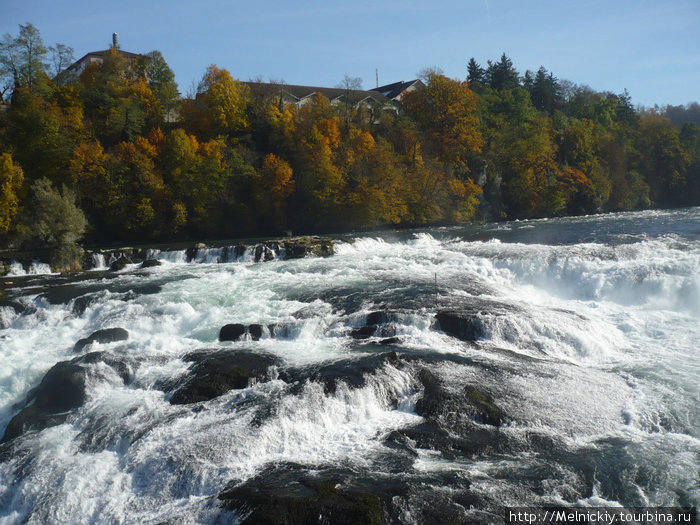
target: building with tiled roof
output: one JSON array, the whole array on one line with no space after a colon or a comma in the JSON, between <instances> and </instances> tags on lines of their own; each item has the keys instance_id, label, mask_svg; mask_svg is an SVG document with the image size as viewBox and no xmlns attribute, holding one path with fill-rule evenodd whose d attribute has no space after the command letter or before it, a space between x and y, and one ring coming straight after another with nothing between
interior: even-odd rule
<instances>
[{"instance_id":1,"label":"building with tiled roof","mask_svg":"<svg viewBox=\"0 0 700 525\"><path fill-rule=\"evenodd\" d=\"M128 59L133 60L137 59L143 55L121 50L119 47L116 33L114 33L112 46L108 49L99 51L93 51L86 54L72 64L57 76L57 81L62 82L68 82L80 76L87 67L93 64L99 64L103 62L105 57L115 48L118 54Z\"/></svg>"},{"instance_id":2,"label":"building with tiled roof","mask_svg":"<svg viewBox=\"0 0 700 525\"><path fill-rule=\"evenodd\" d=\"M290 85L278 83L242 82L249 87L253 96L270 97L279 97L280 102L287 104L294 104L300 107L312 99L316 94L320 94L329 99L332 104L345 103L346 101L353 105L379 105L391 103L390 99L374 90L355 90L343 88L331 88L312 86Z\"/></svg>"},{"instance_id":3,"label":"building with tiled roof","mask_svg":"<svg viewBox=\"0 0 700 525\"><path fill-rule=\"evenodd\" d=\"M380 93L390 100L396 101L400 101L403 95L408 92L425 87L425 85L419 78L408 82L401 81L375 88L372 90Z\"/></svg>"}]
</instances>

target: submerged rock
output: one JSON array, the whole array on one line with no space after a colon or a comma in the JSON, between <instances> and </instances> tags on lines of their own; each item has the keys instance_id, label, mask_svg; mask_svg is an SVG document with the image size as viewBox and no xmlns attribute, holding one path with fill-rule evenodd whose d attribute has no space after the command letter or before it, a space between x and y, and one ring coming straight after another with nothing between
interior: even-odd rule
<instances>
[{"instance_id":1,"label":"submerged rock","mask_svg":"<svg viewBox=\"0 0 700 525\"><path fill-rule=\"evenodd\" d=\"M491 396L473 386L468 385L461 390L456 392L447 390L433 373L424 368L419 371L419 379L424 387L424 396L417 401L415 410L417 414L433 419L453 413L468 417L475 422L495 426L500 426L505 418L503 411L494 404Z\"/></svg>"},{"instance_id":2,"label":"submerged rock","mask_svg":"<svg viewBox=\"0 0 700 525\"><path fill-rule=\"evenodd\" d=\"M464 390L468 400L470 401L475 412L475 418L478 422L495 426L500 426L505 418L505 415L501 409L493 403L493 400L490 395L479 390L472 386L466 386Z\"/></svg>"},{"instance_id":3,"label":"submerged rock","mask_svg":"<svg viewBox=\"0 0 700 525\"><path fill-rule=\"evenodd\" d=\"M114 369L126 384L131 376L131 369L122 361L109 356L103 352L93 352L69 361L62 361L53 366L46 374L39 385L28 394L26 401L26 405L10 422L0 443L4 443L17 437L29 430L39 430L65 422L71 410L82 406L86 398L86 379L90 369L90 365L102 362Z\"/></svg>"},{"instance_id":4,"label":"submerged rock","mask_svg":"<svg viewBox=\"0 0 700 525\"><path fill-rule=\"evenodd\" d=\"M343 359L325 365L294 370L295 369L286 370L280 373L280 378L288 382L302 382L308 380L323 384L325 393L334 393L341 382L353 388L359 388L365 385L367 376L374 373L383 366L388 363L395 365L400 364L400 359L396 352L386 352L386 353L364 356L358 359Z\"/></svg>"},{"instance_id":5,"label":"submerged rock","mask_svg":"<svg viewBox=\"0 0 700 525\"><path fill-rule=\"evenodd\" d=\"M125 268L128 264L132 264L133 262L128 256L122 255L113 262L110 266L110 271L119 271Z\"/></svg>"},{"instance_id":6,"label":"submerged rock","mask_svg":"<svg viewBox=\"0 0 700 525\"><path fill-rule=\"evenodd\" d=\"M26 305L16 301L10 300L0 299L0 308L11 308L17 314L22 315L20 314L32 313L36 311L36 307L32 305Z\"/></svg>"},{"instance_id":7,"label":"submerged rock","mask_svg":"<svg viewBox=\"0 0 700 525\"><path fill-rule=\"evenodd\" d=\"M175 391L171 399L171 404L186 404L211 400L233 389L242 389L248 387L252 382L267 379L269 367L280 364L279 360L274 356L242 350L233 351L228 350L213 352L198 352L186 355L184 359L195 363L187 379Z\"/></svg>"},{"instance_id":8,"label":"submerged rock","mask_svg":"<svg viewBox=\"0 0 700 525\"><path fill-rule=\"evenodd\" d=\"M367 314L365 321L365 326L353 329L350 334L354 339L367 339L374 336L380 336L385 338L392 338L392 342L399 341L395 338L396 330L395 324L397 320L397 312L387 311L374 311ZM381 344L392 344L390 342Z\"/></svg>"},{"instance_id":9,"label":"submerged rock","mask_svg":"<svg viewBox=\"0 0 700 525\"><path fill-rule=\"evenodd\" d=\"M80 339L74 346L73 351L76 353L82 351L87 346L94 342L101 343L101 344L119 341L128 340L129 336L129 332L125 329L117 327L113 328L110 328L98 330L86 338Z\"/></svg>"},{"instance_id":10,"label":"submerged rock","mask_svg":"<svg viewBox=\"0 0 700 525\"><path fill-rule=\"evenodd\" d=\"M461 472L428 473L419 481L409 480L403 471L393 476L337 466L318 466L310 467L293 463L283 463L270 466L243 483L231 482L218 496L223 507L237 513L243 524L314 524L375 525L389 523L441 523L455 525L474 523L474 518L465 511L475 505L483 506L484 502L469 490L470 484ZM448 491L436 490L440 486L459 487ZM493 523L492 516L477 523Z\"/></svg>"}]
</instances>

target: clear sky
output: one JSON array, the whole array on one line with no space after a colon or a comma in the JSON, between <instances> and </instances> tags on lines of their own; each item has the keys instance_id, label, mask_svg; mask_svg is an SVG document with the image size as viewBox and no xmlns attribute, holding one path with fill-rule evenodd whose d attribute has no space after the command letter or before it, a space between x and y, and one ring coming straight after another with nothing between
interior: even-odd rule
<instances>
[{"instance_id":1,"label":"clear sky","mask_svg":"<svg viewBox=\"0 0 700 525\"><path fill-rule=\"evenodd\" d=\"M46 45L62 43L73 47L76 59L90 51L106 49L117 31L122 50L142 53L159 49L175 73L181 92L188 93L212 62L242 80L275 79L291 84L335 86L347 75L362 78L365 90L375 86L375 69L379 72L379 85L413 78L425 67L439 67L450 77L465 79L467 59L474 57L482 65L506 52L520 73L544 66L559 78L591 86L594 90L620 93L627 87L633 103L648 106L700 101L700 0L453 0L326 1L231 0L0 0L0 33L17 35L19 24L30 22L39 29Z\"/></svg>"}]
</instances>

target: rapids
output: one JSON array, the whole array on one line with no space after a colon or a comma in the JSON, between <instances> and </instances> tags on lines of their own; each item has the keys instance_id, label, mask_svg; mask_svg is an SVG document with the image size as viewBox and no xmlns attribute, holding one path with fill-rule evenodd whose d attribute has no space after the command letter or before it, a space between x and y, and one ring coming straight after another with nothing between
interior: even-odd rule
<instances>
[{"instance_id":1,"label":"rapids","mask_svg":"<svg viewBox=\"0 0 700 525\"><path fill-rule=\"evenodd\" d=\"M19 267L6 278L0 301L0 434L28 414L31 423L0 445L0 523L254 523L263 519L267 500L254 496L274 489L276 510L293 508L302 498L330 521L346 512L394 523L503 522L503 506L698 506L700 502L700 322L700 207L361 235L336 241L334 256L254 263L250 253L229 262L218 249L203 251L189 264L183 252L151 252L163 265L142 270L134 264L116 273L101 267L75 276L41 275L43 266L25 276ZM246 387L223 388L194 402L170 402L205 369L205 392L221 365L240 374L242 354L265 365L248 372ZM51 380L63 367L77 377L81 399L40 419L30 419L52 402ZM229 323L262 326L260 339L250 330L238 341L218 341L220 328ZM77 342L100 330L126 328L128 339ZM439 311L470 330L457 333L435 320Z\"/></svg>"}]
</instances>

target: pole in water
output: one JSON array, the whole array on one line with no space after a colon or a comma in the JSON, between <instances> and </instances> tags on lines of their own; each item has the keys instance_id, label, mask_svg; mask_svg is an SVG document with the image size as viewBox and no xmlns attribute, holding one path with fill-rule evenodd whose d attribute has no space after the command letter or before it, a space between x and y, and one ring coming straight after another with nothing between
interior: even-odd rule
<instances>
[{"instance_id":1,"label":"pole in water","mask_svg":"<svg viewBox=\"0 0 700 525\"><path fill-rule=\"evenodd\" d=\"M434 298L435 304L436 309L437 307L438 301L438 297L437 278L437 273L435 273L434 276L434 292L435 296Z\"/></svg>"}]
</instances>

